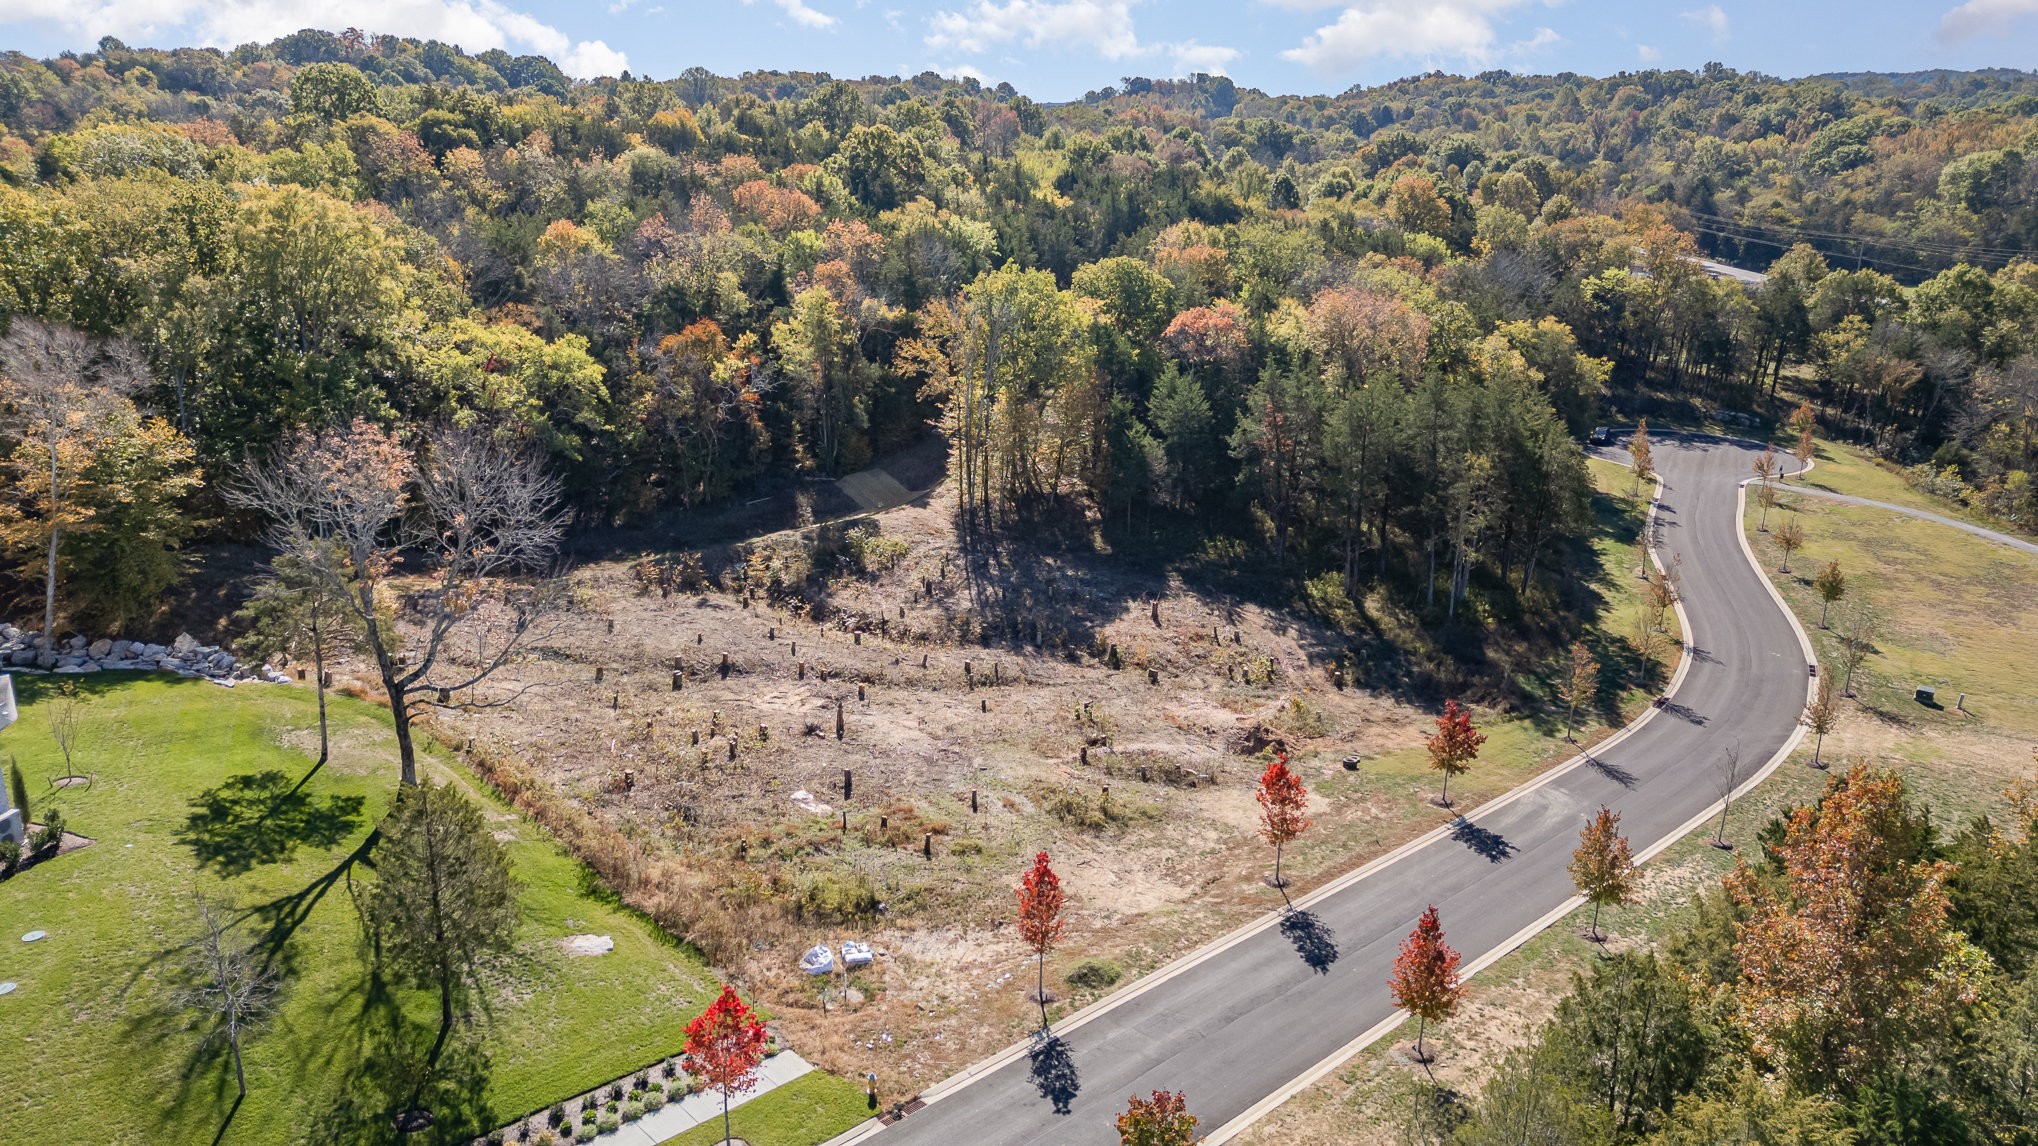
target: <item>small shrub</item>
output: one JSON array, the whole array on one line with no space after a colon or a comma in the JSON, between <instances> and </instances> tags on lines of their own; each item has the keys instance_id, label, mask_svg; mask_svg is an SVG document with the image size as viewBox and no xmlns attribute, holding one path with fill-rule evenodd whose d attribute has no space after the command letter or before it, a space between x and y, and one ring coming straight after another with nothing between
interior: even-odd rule
<instances>
[{"instance_id":1,"label":"small shrub","mask_svg":"<svg viewBox=\"0 0 2038 1146\"><path fill-rule=\"evenodd\" d=\"M678 1073L678 1068L676 1062L669 1060L662 1065L662 1072L665 1079L671 1080L677 1077Z\"/></svg>"},{"instance_id":2,"label":"small shrub","mask_svg":"<svg viewBox=\"0 0 2038 1146\"><path fill-rule=\"evenodd\" d=\"M43 825L28 836L28 851L32 854L61 843L64 830L64 819L59 811L52 809L46 813Z\"/></svg>"},{"instance_id":3,"label":"small shrub","mask_svg":"<svg viewBox=\"0 0 2038 1146\"><path fill-rule=\"evenodd\" d=\"M505 1139L503 1132L500 1130L490 1131L485 1140L488 1146L503 1146Z\"/></svg>"},{"instance_id":4,"label":"small shrub","mask_svg":"<svg viewBox=\"0 0 2038 1146\"><path fill-rule=\"evenodd\" d=\"M1103 959L1087 959L1080 962L1066 974L1065 979L1072 986L1084 989L1100 990L1110 987L1120 980L1124 971L1116 962Z\"/></svg>"},{"instance_id":5,"label":"small shrub","mask_svg":"<svg viewBox=\"0 0 2038 1146\"><path fill-rule=\"evenodd\" d=\"M950 844L948 849L951 855L962 856L977 856L983 854L983 845L979 840L972 838L962 838L954 841Z\"/></svg>"},{"instance_id":6,"label":"small shrub","mask_svg":"<svg viewBox=\"0 0 2038 1146\"><path fill-rule=\"evenodd\" d=\"M10 872L17 866L22 854L21 845L12 839L0 839L0 873Z\"/></svg>"},{"instance_id":7,"label":"small shrub","mask_svg":"<svg viewBox=\"0 0 2038 1146\"><path fill-rule=\"evenodd\" d=\"M571 1137L572 1142L591 1142L599 1132L593 1124L583 1123L575 1128Z\"/></svg>"},{"instance_id":8,"label":"small shrub","mask_svg":"<svg viewBox=\"0 0 2038 1146\"><path fill-rule=\"evenodd\" d=\"M875 918L881 900L876 886L866 874L859 872L846 876L823 872L812 875L801 881L797 911L801 918L821 921L850 922Z\"/></svg>"},{"instance_id":9,"label":"small shrub","mask_svg":"<svg viewBox=\"0 0 2038 1146\"><path fill-rule=\"evenodd\" d=\"M609 1114L601 1117L596 1124L597 1133L610 1133L619 1129L621 1124L616 1114Z\"/></svg>"},{"instance_id":10,"label":"small shrub","mask_svg":"<svg viewBox=\"0 0 2038 1146\"><path fill-rule=\"evenodd\" d=\"M635 1122L643 1116L646 1108L642 1102L636 1100L632 1100L624 1103L621 1109L621 1120L626 1123Z\"/></svg>"},{"instance_id":11,"label":"small shrub","mask_svg":"<svg viewBox=\"0 0 2038 1146\"><path fill-rule=\"evenodd\" d=\"M1041 802L1051 814L1069 826L1092 831L1099 831L1153 817L1158 814L1158 809L1152 806L1133 804L1101 793L1094 797L1070 787L1049 792Z\"/></svg>"},{"instance_id":12,"label":"small shrub","mask_svg":"<svg viewBox=\"0 0 2038 1146\"><path fill-rule=\"evenodd\" d=\"M631 1090L634 1093L640 1093L646 1089L649 1084L648 1072L640 1072L632 1079Z\"/></svg>"},{"instance_id":13,"label":"small shrub","mask_svg":"<svg viewBox=\"0 0 2038 1146\"><path fill-rule=\"evenodd\" d=\"M593 1124L598 1116L598 1106L595 1101L590 1100L582 1106L579 1122L587 1126Z\"/></svg>"},{"instance_id":14,"label":"small shrub","mask_svg":"<svg viewBox=\"0 0 2038 1146\"><path fill-rule=\"evenodd\" d=\"M566 1119L566 1110L563 1103L554 1103L547 1112L546 1118L548 1127L556 1128L562 1125Z\"/></svg>"},{"instance_id":15,"label":"small shrub","mask_svg":"<svg viewBox=\"0 0 2038 1146\"><path fill-rule=\"evenodd\" d=\"M663 1108L667 1103L667 1099L663 1090L655 1088L646 1092L642 1104L642 1108L645 1113L655 1112Z\"/></svg>"}]
</instances>

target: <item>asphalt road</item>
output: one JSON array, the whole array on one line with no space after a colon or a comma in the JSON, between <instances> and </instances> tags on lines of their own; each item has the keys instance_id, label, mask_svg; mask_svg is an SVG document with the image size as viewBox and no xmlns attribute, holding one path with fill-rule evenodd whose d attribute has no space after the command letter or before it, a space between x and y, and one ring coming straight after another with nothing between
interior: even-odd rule
<instances>
[{"instance_id":1,"label":"asphalt road","mask_svg":"<svg viewBox=\"0 0 2038 1146\"><path fill-rule=\"evenodd\" d=\"M1718 800L1718 764L1727 748L1739 746L1744 777L1762 767L1791 737L1805 705L1808 671L1799 640L1740 547L1736 486L1751 474L1752 450L1717 440L1658 438L1655 454L1666 484L1659 508L1658 553L1665 561L1680 553L1691 660L1667 707L1598 756L1494 802L1422 845L1215 952L1157 974L1161 981L1075 1020L1057 1040L1009 1057L874 1136L882 1146L1044 1146L1048 1144L1116 1144L1113 1121L1131 1095L1162 1089L1183 1091L1205 1130L1222 1127L1394 1015L1386 984L1397 948L1427 904L1438 906L1448 939L1470 961L1501 950L1574 894L1566 869L1584 823L1603 804L1622 813L1622 827L1638 850L1672 835Z\"/></svg>"}]
</instances>

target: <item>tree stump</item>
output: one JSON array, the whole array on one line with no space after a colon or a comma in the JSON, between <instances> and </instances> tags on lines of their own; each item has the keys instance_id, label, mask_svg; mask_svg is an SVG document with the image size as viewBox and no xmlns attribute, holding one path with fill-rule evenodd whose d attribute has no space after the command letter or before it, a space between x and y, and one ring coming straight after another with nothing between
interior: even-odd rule
<instances>
[{"instance_id":1,"label":"tree stump","mask_svg":"<svg viewBox=\"0 0 2038 1146\"><path fill-rule=\"evenodd\" d=\"M835 735L838 741L843 739L845 728L843 702L838 698L836 702L835 723Z\"/></svg>"},{"instance_id":2,"label":"tree stump","mask_svg":"<svg viewBox=\"0 0 2038 1146\"><path fill-rule=\"evenodd\" d=\"M671 675L671 690L675 692L683 691L684 672L674 670Z\"/></svg>"},{"instance_id":3,"label":"tree stump","mask_svg":"<svg viewBox=\"0 0 2038 1146\"><path fill-rule=\"evenodd\" d=\"M719 667L719 674L722 680L726 680L730 671L730 662L728 654L725 653L721 655Z\"/></svg>"}]
</instances>

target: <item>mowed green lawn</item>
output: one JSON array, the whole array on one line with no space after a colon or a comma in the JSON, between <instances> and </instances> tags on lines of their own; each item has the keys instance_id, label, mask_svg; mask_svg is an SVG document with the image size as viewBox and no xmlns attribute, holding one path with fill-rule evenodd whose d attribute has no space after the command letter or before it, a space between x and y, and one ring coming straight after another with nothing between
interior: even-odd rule
<instances>
[{"instance_id":1,"label":"mowed green lawn","mask_svg":"<svg viewBox=\"0 0 2038 1146\"><path fill-rule=\"evenodd\" d=\"M22 719L0 737L0 753L19 759L36 810L60 806L70 829L97 842L0 883L0 978L20 985L0 1000L0 1139L13 1142L208 1143L233 1102L231 1067L221 1053L199 1054L199 1035L169 1006L170 952L193 934L193 895L232 898L257 934L289 934L286 989L277 1019L244 1045L250 1092L224 1138L232 1143L375 1142L390 1136L382 1114L398 1096L421 1092L440 1116L439 1140L475 1133L678 1052L684 1023L712 997L713 979L699 958L605 896L543 830L481 794L469 776L445 759L428 757L424 771L483 800L519 879L523 921L514 956L489 974L489 987L433 1074L420 1066L437 1024L436 995L391 985L376 972L354 897L374 880L372 852L348 865L392 800L397 772L386 712L363 702L335 700L335 758L305 786L325 814L324 833L288 858L227 877L197 863L195 842L231 848L249 834L234 829L194 841L186 830L193 799L233 775L274 770L295 785L317 749L314 698L295 686L244 685L236 688L152 675L110 673L76 678L16 677ZM74 679L89 700L80 769L93 775L90 787L49 788L61 769L43 701L59 679ZM559 941L581 932L612 936L615 952L597 957L568 957ZM19 941L32 928L49 932L40 943Z\"/></svg>"},{"instance_id":2,"label":"mowed green lawn","mask_svg":"<svg viewBox=\"0 0 2038 1146\"><path fill-rule=\"evenodd\" d=\"M729 1123L734 1136L754 1146L808 1146L834 1136L874 1116L863 1089L855 1082L816 1070L733 1109ZM666 1141L662 1146L712 1146L723 1141L723 1121L719 1116Z\"/></svg>"}]
</instances>

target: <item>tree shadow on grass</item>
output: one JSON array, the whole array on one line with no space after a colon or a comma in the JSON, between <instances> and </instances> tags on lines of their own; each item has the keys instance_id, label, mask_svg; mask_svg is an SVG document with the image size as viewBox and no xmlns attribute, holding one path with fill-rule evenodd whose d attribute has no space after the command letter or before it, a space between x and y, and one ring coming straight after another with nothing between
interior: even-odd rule
<instances>
[{"instance_id":1,"label":"tree shadow on grass","mask_svg":"<svg viewBox=\"0 0 2038 1146\"><path fill-rule=\"evenodd\" d=\"M1333 932L1314 914L1305 910L1290 910L1282 919L1279 925L1280 932L1289 940L1304 963L1317 974L1326 974L1339 955Z\"/></svg>"},{"instance_id":2,"label":"tree shadow on grass","mask_svg":"<svg viewBox=\"0 0 2038 1146\"><path fill-rule=\"evenodd\" d=\"M1040 1095L1048 1100L1055 1114L1068 1115L1080 1088L1079 1074L1067 1044L1059 1036L1045 1035L1041 1042L1029 1054L1029 1073Z\"/></svg>"},{"instance_id":3,"label":"tree shadow on grass","mask_svg":"<svg viewBox=\"0 0 2038 1146\"><path fill-rule=\"evenodd\" d=\"M342 1037L348 1053L331 1056L330 1068L317 1076L329 1081L325 1097L309 1121L304 1140L320 1146L365 1143L469 1143L494 1128L498 1120L486 1097L491 1064L478 1027L460 1027L444 1044L435 1063L428 1057L440 1031L436 1022L411 1021L385 995L385 1001L369 1001ZM398 1119L415 1110L427 1113L432 1121L427 1128L407 1134L397 1132Z\"/></svg>"},{"instance_id":4,"label":"tree shadow on grass","mask_svg":"<svg viewBox=\"0 0 2038 1146\"><path fill-rule=\"evenodd\" d=\"M177 835L177 841L191 849L199 867L215 867L226 878L241 875L257 866L290 860L300 846L331 849L359 828L364 799L358 796L320 796L308 793L280 770L236 774L194 798L185 826Z\"/></svg>"},{"instance_id":5,"label":"tree shadow on grass","mask_svg":"<svg viewBox=\"0 0 2038 1146\"><path fill-rule=\"evenodd\" d=\"M1498 863L1511 857L1517 849L1501 835L1461 817L1452 828L1452 838L1490 862Z\"/></svg>"}]
</instances>

